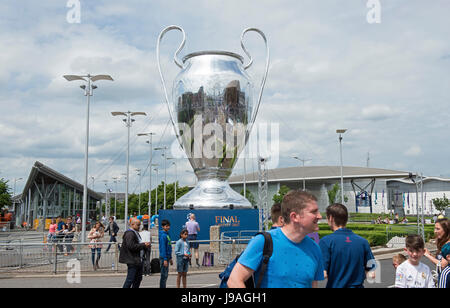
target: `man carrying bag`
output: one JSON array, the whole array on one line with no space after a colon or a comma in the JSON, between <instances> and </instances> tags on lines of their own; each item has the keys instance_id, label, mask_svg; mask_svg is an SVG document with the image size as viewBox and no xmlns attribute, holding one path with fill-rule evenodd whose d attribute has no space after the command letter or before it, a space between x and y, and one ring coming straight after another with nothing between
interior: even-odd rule
<instances>
[{"instance_id":1,"label":"man carrying bag","mask_svg":"<svg viewBox=\"0 0 450 308\"><path fill-rule=\"evenodd\" d=\"M130 225L130 229L125 232L123 236L123 241L122 246L120 250L119 262L122 263L127 264L128 269L127 272L127 276L123 286L123 288L139 288L140 284L142 280L143 270L143 259L142 261L143 252L146 247L150 247L150 242L140 243L140 236L138 232L139 231L141 222L137 219L132 219Z\"/></svg>"}]
</instances>

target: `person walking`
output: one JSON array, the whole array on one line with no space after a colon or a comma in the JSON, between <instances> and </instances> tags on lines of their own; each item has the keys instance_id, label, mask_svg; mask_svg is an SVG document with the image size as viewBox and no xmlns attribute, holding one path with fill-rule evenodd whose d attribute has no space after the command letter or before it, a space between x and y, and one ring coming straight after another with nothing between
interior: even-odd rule
<instances>
[{"instance_id":1,"label":"person walking","mask_svg":"<svg viewBox=\"0 0 450 308\"><path fill-rule=\"evenodd\" d=\"M141 222L135 218L130 221L130 229L125 232L123 236L122 246L120 250L119 261L120 263L127 264L127 276L123 286L123 288L139 288L142 280L143 271L142 256L142 251L146 248L150 248L150 242L141 242L141 238L138 232L140 228Z\"/></svg>"},{"instance_id":2,"label":"person walking","mask_svg":"<svg viewBox=\"0 0 450 308\"><path fill-rule=\"evenodd\" d=\"M318 281L324 279L324 274L321 251L319 247L307 234L318 231L318 221L322 218L319 211L316 196L304 191L290 191L284 197L281 205L284 225L280 228L268 231L272 238L273 246L273 252L268 261L267 269L261 281L260 288L309 288L318 286ZM227 283L229 288L245 288L245 282L254 274L254 281L259 281L261 264L263 260L263 253L265 241L265 237L261 234L254 237L249 243L247 247L239 258L231 273Z\"/></svg>"},{"instance_id":3,"label":"person walking","mask_svg":"<svg viewBox=\"0 0 450 308\"><path fill-rule=\"evenodd\" d=\"M112 242L117 243L117 239L116 239L119 229L119 227L115 221L114 217L112 216L109 217L109 222L108 226L105 231L105 232L109 232L110 237L109 241L110 243L105 251L108 252L112 244L111 244ZM120 250L120 245L118 247Z\"/></svg>"},{"instance_id":4,"label":"person walking","mask_svg":"<svg viewBox=\"0 0 450 308\"><path fill-rule=\"evenodd\" d=\"M102 239L104 235L104 228L101 222L97 221L90 231L88 235L88 239L91 239L90 243L89 248L91 248L91 253L92 263L94 271L95 271L100 268L99 265L99 261L101 257L101 254L102 244L96 244L100 242L101 242ZM96 252L97 254L97 258L95 258Z\"/></svg>"},{"instance_id":5,"label":"person walking","mask_svg":"<svg viewBox=\"0 0 450 308\"><path fill-rule=\"evenodd\" d=\"M176 243L175 247L175 251L177 266L177 274L178 272L176 284L177 288L180 288L180 280L182 280L183 287L186 288L187 282L187 276L189 261L191 254L189 248L189 244L187 240L188 235L188 231L185 229L183 229L180 234L180 239Z\"/></svg>"},{"instance_id":6,"label":"person walking","mask_svg":"<svg viewBox=\"0 0 450 308\"><path fill-rule=\"evenodd\" d=\"M189 241L190 249L194 249L194 253L196 261L196 266L200 268L199 259L199 244L197 241L196 243L198 232L200 232L200 228L199 224L196 220L195 214L191 213L188 222L186 222L186 228L188 232L188 236L187 239Z\"/></svg>"},{"instance_id":7,"label":"person walking","mask_svg":"<svg viewBox=\"0 0 450 308\"><path fill-rule=\"evenodd\" d=\"M328 279L326 288L362 288L368 271L375 269L375 260L367 240L355 234L349 229L346 228L348 217L348 212L346 207L338 202L327 207L326 211L327 221L333 233L322 238L319 244L323 256L324 276ZM371 278L375 278L373 273Z\"/></svg>"},{"instance_id":8,"label":"person walking","mask_svg":"<svg viewBox=\"0 0 450 308\"><path fill-rule=\"evenodd\" d=\"M172 251L171 240L169 234L170 226L170 222L167 220L162 220L161 223L162 231L159 232L159 242L160 264L161 268L160 281L160 288L166 288L167 281L169 269L169 264L173 266L172 255Z\"/></svg>"}]
</instances>

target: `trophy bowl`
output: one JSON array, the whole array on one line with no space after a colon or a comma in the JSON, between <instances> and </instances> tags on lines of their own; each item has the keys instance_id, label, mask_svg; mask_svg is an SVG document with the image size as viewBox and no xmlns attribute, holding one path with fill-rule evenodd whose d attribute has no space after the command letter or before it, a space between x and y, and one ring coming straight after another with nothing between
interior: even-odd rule
<instances>
[{"instance_id":1,"label":"trophy bowl","mask_svg":"<svg viewBox=\"0 0 450 308\"><path fill-rule=\"evenodd\" d=\"M235 53L223 51L204 51L187 54L181 61L177 56L185 44L185 34L183 29L177 26L169 26L160 33L157 44L157 61L171 120L178 140L186 154L198 180L194 188L175 202L174 209L220 209L224 208L245 209L253 208L252 204L245 198L229 186L228 179L240 155L246 144L258 111L268 70L269 58L269 53L265 36L260 30L253 28L245 29L241 36L241 46L250 59L249 63L245 66L243 57ZM266 68L262 81L258 99L255 104L254 85L246 70L252 63L251 57L245 48L242 41L245 34L250 31L255 31L263 37L266 47ZM159 53L159 45L165 33L175 29L181 31L183 35L183 41L174 56L174 62L182 69L174 79L170 98L169 98L160 64Z\"/></svg>"}]
</instances>

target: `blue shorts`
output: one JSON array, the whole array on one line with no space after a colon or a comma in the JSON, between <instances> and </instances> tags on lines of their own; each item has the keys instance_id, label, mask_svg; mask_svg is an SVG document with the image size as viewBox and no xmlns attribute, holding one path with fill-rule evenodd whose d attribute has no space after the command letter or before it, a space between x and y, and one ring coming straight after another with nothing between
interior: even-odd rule
<instances>
[{"instance_id":1,"label":"blue shorts","mask_svg":"<svg viewBox=\"0 0 450 308\"><path fill-rule=\"evenodd\" d=\"M189 243L189 247L191 248L198 249L199 247L199 243L197 242L190 242L197 239L197 234L189 234L187 239Z\"/></svg>"},{"instance_id":2,"label":"blue shorts","mask_svg":"<svg viewBox=\"0 0 450 308\"><path fill-rule=\"evenodd\" d=\"M189 260L190 259L184 258L184 256L177 255L176 257L177 263L177 272L180 273L184 273L188 272L188 268Z\"/></svg>"}]
</instances>

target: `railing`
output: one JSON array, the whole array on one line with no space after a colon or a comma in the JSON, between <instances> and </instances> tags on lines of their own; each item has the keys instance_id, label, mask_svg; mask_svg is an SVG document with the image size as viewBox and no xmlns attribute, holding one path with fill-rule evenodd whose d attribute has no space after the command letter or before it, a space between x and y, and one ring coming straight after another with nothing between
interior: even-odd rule
<instances>
[{"instance_id":1,"label":"railing","mask_svg":"<svg viewBox=\"0 0 450 308\"><path fill-rule=\"evenodd\" d=\"M21 273L33 272L38 273L51 273L55 274L69 271L71 265L76 262L82 272L92 271L113 273L116 272L125 272L127 268L126 264L119 263L119 246L122 243L112 242L107 242L97 243L97 245L101 245L99 263L98 261L99 269L94 269L98 255L98 250L92 251L90 247L91 243L80 243L70 238L50 239L48 243L41 243L45 234L39 233L34 234L28 234L25 238L9 237L0 238L0 273L10 272ZM230 263L237 255L243 251L249 241L258 231L248 230L247 231L231 232L223 232L220 239L216 240L203 240L189 241L200 243L200 263L205 251L218 253L215 258L218 267ZM158 239L153 235L152 240L151 252L150 259L159 258ZM210 248L214 245L205 245L203 244L220 243L216 248ZM93 251L94 253L94 264L92 261ZM174 249L175 240L172 244ZM110 249L106 251L109 245ZM177 258L173 255L174 260ZM175 265L172 270L176 269Z\"/></svg>"},{"instance_id":2,"label":"railing","mask_svg":"<svg viewBox=\"0 0 450 308\"><path fill-rule=\"evenodd\" d=\"M239 231L229 231L221 233L220 243L219 256L218 261L222 264L228 264L238 255L243 251L248 243L255 235L259 231L253 230L243 230Z\"/></svg>"},{"instance_id":3,"label":"railing","mask_svg":"<svg viewBox=\"0 0 450 308\"><path fill-rule=\"evenodd\" d=\"M404 247L405 243L405 239L408 235L413 234L417 234L417 226L407 225L400 225L396 224L398 225L387 225L386 228L386 241L387 245L389 248L394 247Z\"/></svg>"},{"instance_id":4,"label":"railing","mask_svg":"<svg viewBox=\"0 0 450 308\"><path fill-rule=\"evenodd\" d=\"M90 271L94 270L92 262L92 251L89 247L89 244L64 241L51 243L16 243L0 244L0 272L8 272L12 271L21 272L39 272L56 273L68 270L67 265L76 260L80 266L80 271ZM101 271L119 271L123 265L126 270L126 265L118 263L119 252L117 243L104 242L97 245L104 245L100 252L99 265ZM94 265L96 261L99 253L95 249ZM110 250L106 253L106 248L111 244Z\"/></svg>"},{"instance_id":5,"label":"railing","mask_svg":"<svg viewBox=\"0 0 450 308\"><path fill-rule=\"evenodd\" d=\"M10 230L11 222L0 222L0 232L9 232Z\"/></svg>"}]
</instances>

